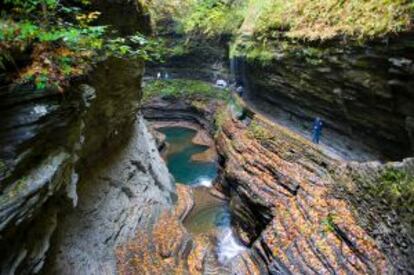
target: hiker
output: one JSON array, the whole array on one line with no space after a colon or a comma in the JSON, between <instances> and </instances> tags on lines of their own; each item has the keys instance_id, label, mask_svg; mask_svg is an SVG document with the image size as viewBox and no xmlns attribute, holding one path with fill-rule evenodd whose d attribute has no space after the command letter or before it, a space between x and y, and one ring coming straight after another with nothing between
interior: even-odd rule
<instances>
[{"instance_id":1,"label":"hiker","mask_svg":"<svg viewBox=\"0 0 414 275\"><path fill-rule=\"evenodd\" d=\"M321 118L317 117L314 122L313 124L312 135L312 140L315 144L319 144L320 139L322 132L323 124L323 120L322 122Z\"/></svg>"},{"instance_id":2,"label":"hiker","mask_svg":"<svg viewBox=\"0 0 414 275\"><path fill-rule=\"evenodd\" d=\"M169 75L167 71L165 74L165 79L168 80L169 79Z\"/></svg>"},{"instance_id":3,"label":"hiker","mask_svg":"<svg viewBox=\"0 0 414 275\"><path fill-rule=\"evenodd\" d=\"M237 87L236 92L240 97L243 97L244 89L242 85L241 85Z\"/></svg>"},{"instance_id":4,"label":"hiker","mask_svg":"<svg viewBox=\"0 0 414 275\"><path fill-rule=\"evenodd\" d=\"M158 80L161 79L161 72L158 72L157 74L157 78Z\"/></svg>"}]
</instances>

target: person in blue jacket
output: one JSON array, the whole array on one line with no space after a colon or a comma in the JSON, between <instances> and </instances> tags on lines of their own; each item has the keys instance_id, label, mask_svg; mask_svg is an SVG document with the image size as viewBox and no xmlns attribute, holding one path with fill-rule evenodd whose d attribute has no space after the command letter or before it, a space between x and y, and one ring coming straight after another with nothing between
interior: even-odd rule
<instances>
[{"instance_id":1,"label":"person in blue jacket","mask_svg":"<svg viewBox=\"0 0 414 275\"><path fill-rule=\"evenodd\" d=\"M321 119L322 118L317 117L314 121L312 131L312 140L315 144L319 144L321 135L322 134L323 122Z\"/></svg>"}]
</instances>

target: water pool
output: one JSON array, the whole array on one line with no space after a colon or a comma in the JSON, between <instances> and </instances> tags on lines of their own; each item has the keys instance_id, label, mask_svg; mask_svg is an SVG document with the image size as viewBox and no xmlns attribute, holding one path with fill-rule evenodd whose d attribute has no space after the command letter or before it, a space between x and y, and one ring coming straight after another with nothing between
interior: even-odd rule
<instances>
[{"instance_id":1,"label":"water pool","mask_svg":"<svg viewBox=\"0 0 414 275\"><path fill-rule=\"evenodd\" d=\"M184 221L184 225L192 235L207 234L215 237L215 243L217 258L222 264L226 264L233 258L243 252L246 248L239 244L234 235L231 228L231 215L226 201L217 198L211 195L208 188L218 175L218 167L217 163L211 162L200 162L192 161L191 157L208 149L208 147L194 144L192 141L197 132L193 129L178 127L166 127L158 129L161 133L165 134L168 148L165 156L169 170L174 177L177 183L188 185L193 187L194 200L195 204L193 208Z\"/></svg>"}]
</instances>

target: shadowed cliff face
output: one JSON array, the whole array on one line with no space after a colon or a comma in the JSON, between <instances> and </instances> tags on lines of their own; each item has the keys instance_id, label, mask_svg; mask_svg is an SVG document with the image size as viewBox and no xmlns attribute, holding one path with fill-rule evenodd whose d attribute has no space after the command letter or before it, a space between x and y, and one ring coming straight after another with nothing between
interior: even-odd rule
<instances>
[{"instance_id":1,"label":"shadowed cliff face","mask_svg":"<svg viewBox=\"0 0 414 275\"><path fill-rule=\"evenodd\" d=\"M165 165L159 156L142 120L137 117L141 95L141 80L144 69L144 62L111 58L97 64L88 75L74 81L64 94L53 91L36 91L31 87L1 87L0 92L0 242L0 274L26 274L38 272L43 268L47 256L57 256L56 246L68 253L48 264L49 269L71 274L79 272L83 274L105 271L115 273L115 247L135 232L135 228L150 221L157 216L157 211L163 207L169 207L174 199L174 186ZM144 22L142 8L137 1L99 1L97 8L112 4L124 8L103 10L103 20L109 24L111 19L130 18L122 24L123 34L131 34L137 31L147 32L150 26L140 24ZM147 206L147 210L127 218L121 216L135 211L143 205ZM96 243L101 245L102 254L92 252ZM63 265L67 259L75 264ZM91 229L88 235L85 226ZM137 193L142 193L144 197L139 197ZM80 249L75 245L84 245Z\"/></svg>"},{"instance_id":2,"label":"shadowed cliff face","mask_svg":"<svg viewBox=\"0 0 414 275\"><path fill-rule=\"evenodd\" d=\"M413 154L414 78L413 33L407 33L384 42L377 42L363 46L341 46L339 42L332 45L311 45L289 44L290 50L275 50L274 54L277 58L266 65L261 65L256 62L247 62L237 68L239 76L249 88L248 98L256 108L277 119L286 119L291 124L304 131L308 131L315 117L320 116L325 122L326 128L324 142L333 147L343 148L342 151L368 152L368 158L348 157L352 159L402 159ZM281 41L276 43L286 43Z\"/></svg>"}]
</instances>

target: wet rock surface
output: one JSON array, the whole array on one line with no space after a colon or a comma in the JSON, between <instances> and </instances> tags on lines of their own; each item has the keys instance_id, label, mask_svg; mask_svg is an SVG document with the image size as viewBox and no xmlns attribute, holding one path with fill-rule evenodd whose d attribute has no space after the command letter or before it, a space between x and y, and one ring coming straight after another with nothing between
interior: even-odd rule
<instances>
[{"instance_id":1,"label":"wet rock surface","mask_svg":"<svg viewBox=\"0 0 414 275\"><path fill-rule=\"evenodd\" d=\"M347 163L330 157L320 148L297 134L256 114L251 110L246 110L248 117L243 121L229 119L215 137L222 170L218 183L215 187L220 197L229 199L234 218L232 223L238 236L243 243L252 248L233 260L232 270L241 274L292 273L352 273L356 274L375 273L409 273L411 269L409 259L412 236L408 219L403 223L390 205L384 204L379 197L366 196L366 191L356 179L358 178L374 186L378 183L378 174L389 166L401 167L405 172L410 170L410 160L393 164ZM161 120L170 117L188 118L194 122L194 116L209 117L211 110L194 110L190 104L181 103L178 115L173 114L177 104L164 102L166 108L159 108L157 114ZM230 112L226 118L231 118ZM401 232L396 234L390 232Z\"/></svg>"},{"instance_id":2,"label":"wet rock surface","mask_svg":"<svg viewBox=\"0 0 414 275\"><path fill-rule=\"evenodd\" d=\"M278 41L278 43L288 43L288 50L275 49L276 60L267 65L261 65L257 62L239 62L236 70L239 78L249 89L248 96L257 109L279 118L287 119L289 125L297 124L297 128L309 133L313 118L320 116L325 122L325 141L333 147L342 147L344 152L355 150L356 154L350 154L350 159L359 160L391 159L398 160L413 154L412 121L414 106L414 58L412 54L413 32L392 37L385 41L374 42L364 46L341 46L340 42L323 45L290 44L286 41Z\"/></svg>"},{"instance_id":3,"label":"wet rock surface","mask_svg":"<svg viewBox=\"0 0 414 275\"><path fill-rule=\"evenodd\" d=\"M137 231L136 238L124 245L119 247L117 251L118 263L118 270L120 274L263 274L255 265L251 264L252 260L248 252L238 256L225 265L219 262L215 245L217 235L211 235L211 233L190 234L183 225L183 222L189 212L194 205L194 194L190 187L183 185L177 185L178 202L173 211L167 211L163 213L155 224L146 230Z\"/></svg>"}]
</instances>

